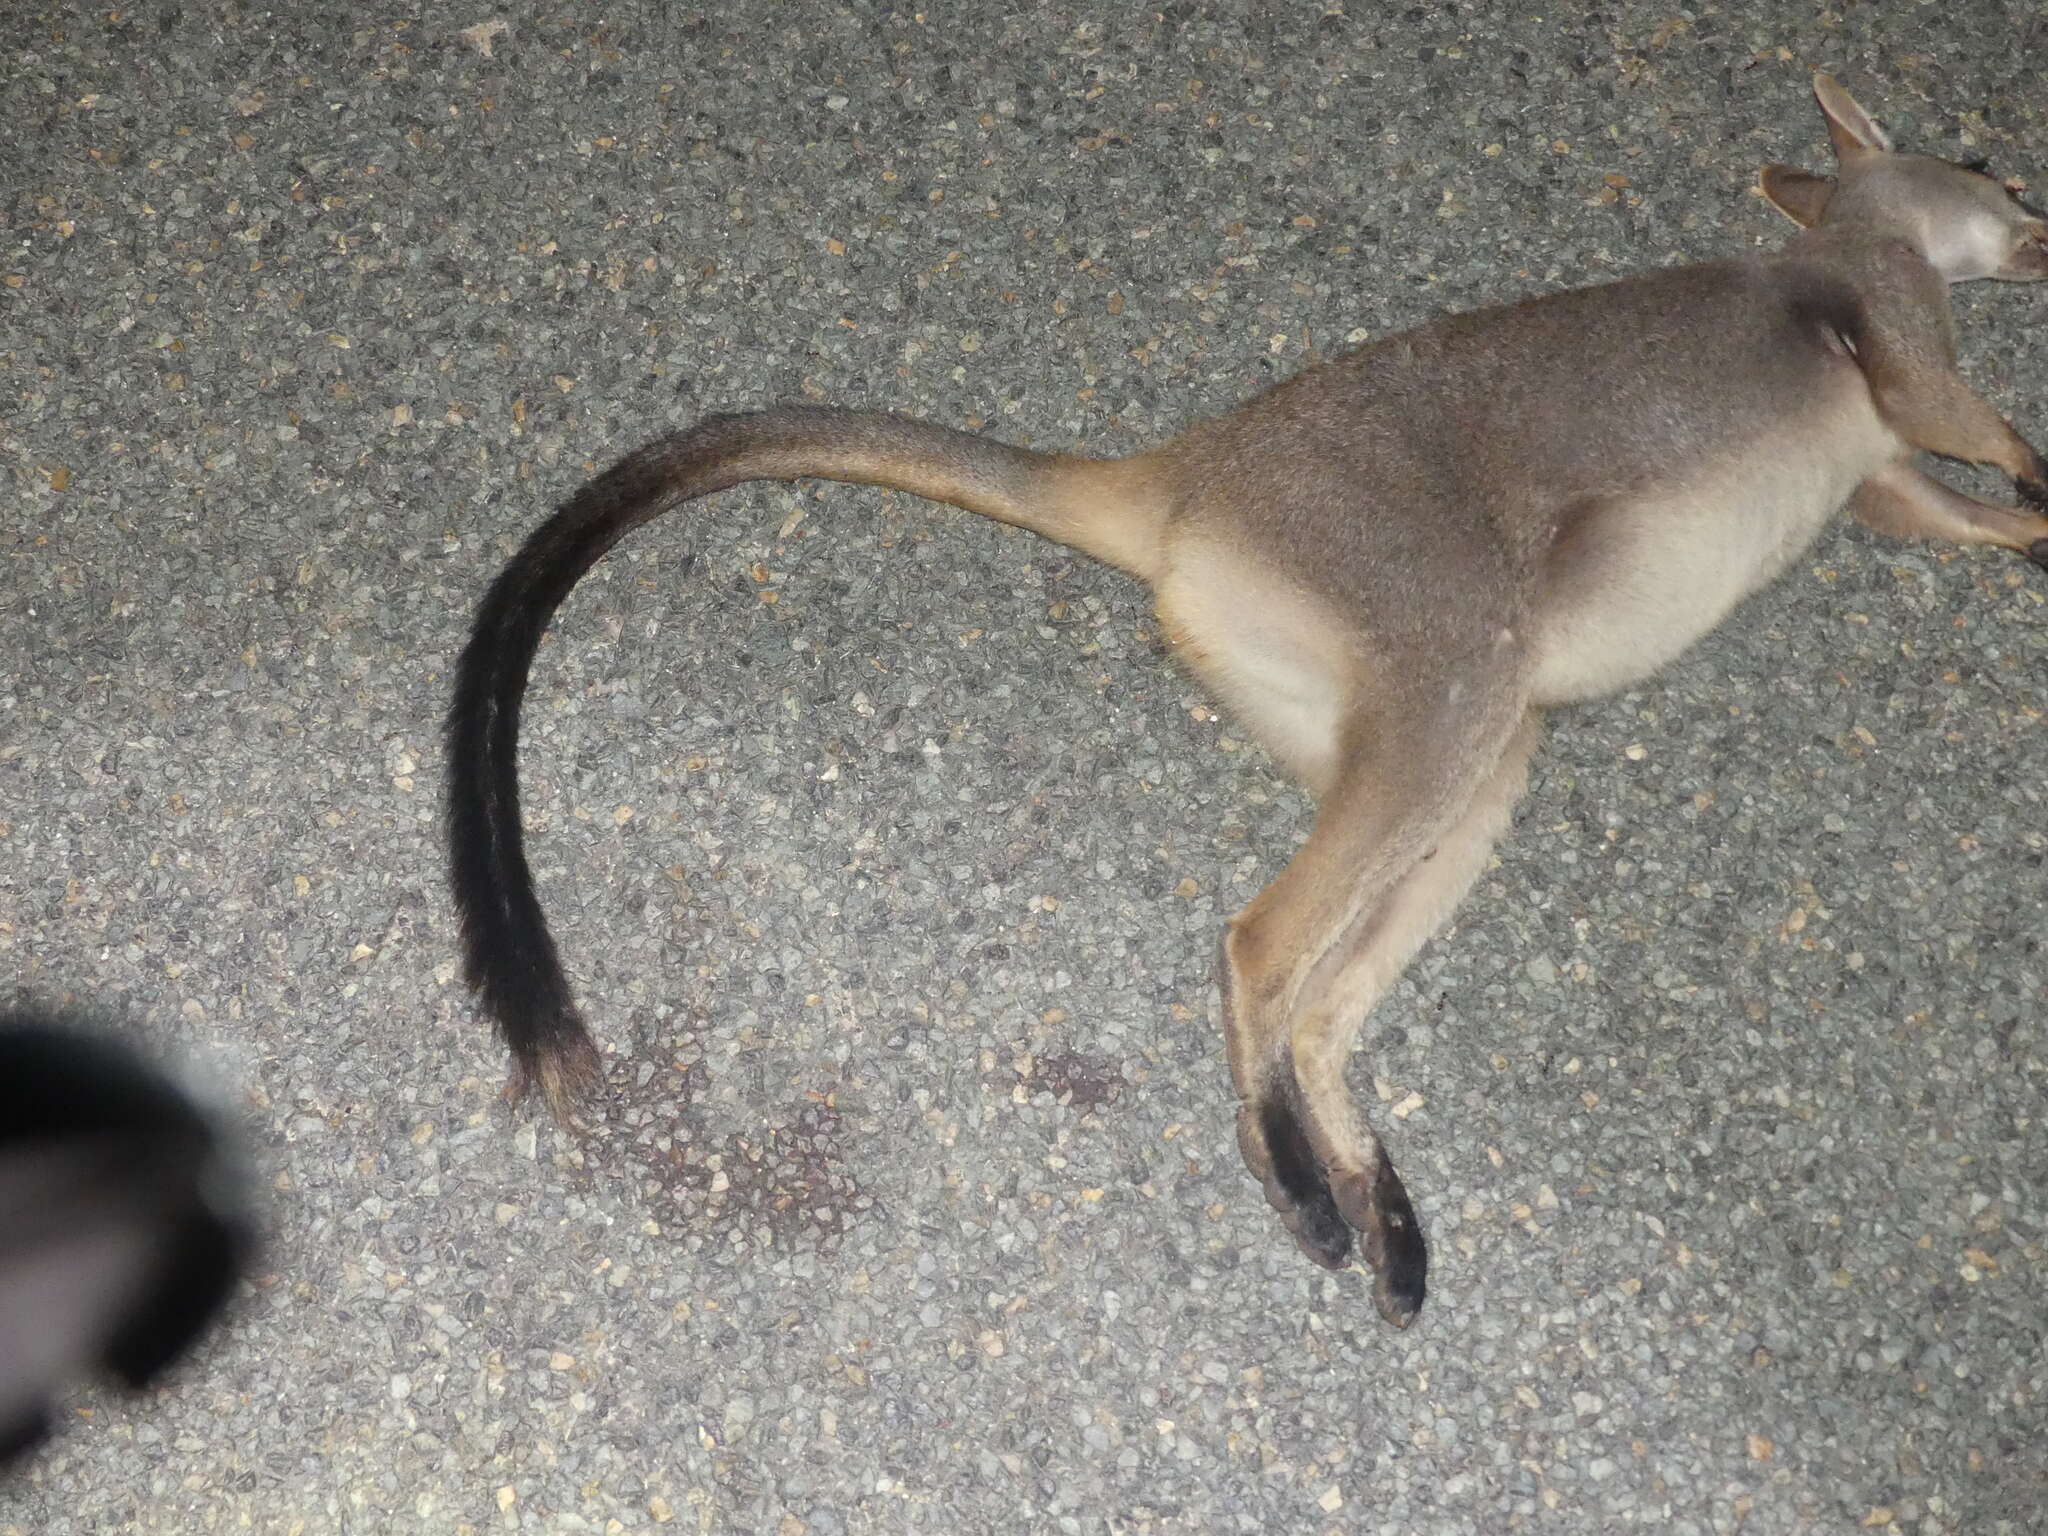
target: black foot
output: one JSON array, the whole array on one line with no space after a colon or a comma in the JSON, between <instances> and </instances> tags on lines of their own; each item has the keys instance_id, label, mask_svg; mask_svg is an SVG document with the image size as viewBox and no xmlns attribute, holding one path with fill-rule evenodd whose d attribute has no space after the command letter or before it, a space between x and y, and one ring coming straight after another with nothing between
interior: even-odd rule
<instances>
[{"instance_id":1,"label":"black foot","mask_svg":"<svg viewBox=\"0 0 2048 1536\"><path fill-rule=\"evenodd\" d=\"M1374 1174L1338 1178L1333 1189L1341 1213L1360 1232L1364 1258L1375 1275L1374 1299L1385 1320L1404 1329L1418 1313L1426 1296L1427 1249L1421 1228L1401 1179L1382 1149Z\"/></svg>"},{"instance_id":2,"label":"black foot","mask_svg":"<svg viewBox=\"0 0 2048 1536\"><path fill-rule=\"evenodd\" d=\"M1268 1198L1307 1256L1322 1267L1339 1270L1347 1263L1352 1245L1350 1232L1336 1204L1323 1169L1312 1148L1298 1114L1287 1100L1277 1099L1261 1107L1259 1118L1269 1165L1265 1181Z\"/></svg>"},{"instance_id":3,"label":"black foot","mask_svg":"<svg viewBox=\"0 0 2048 1536\"><path fill-rule=\"evenodd\" d=\"M1244 1119L1240 1137L1248 1164L1261 1176L1269 1202L1310 1259L1327 1269L1343 1268L1351 1254L1355 1230L1363 1259L1374 1274L1374 1301L1383 1318L1405 1329L1419 1312L1426 1295L1427 1251L1420 1225L1402 1182L1382 1150L1372 1173L1331 1170L1316 1154L1292 1092L1262 1103L1256 1114L1257 1145Z\"/></svg>"},{"instance_id":4,"label":"black foot","mask_svg":"<svg viewBox=\"0 0 2048 1536\"><path fill-rule=\"evenodd\" d=\"M2025 552L2027 556L2034 564L2048 570L2048 538L2034 541Z\"/></svg>"}]
</instances>

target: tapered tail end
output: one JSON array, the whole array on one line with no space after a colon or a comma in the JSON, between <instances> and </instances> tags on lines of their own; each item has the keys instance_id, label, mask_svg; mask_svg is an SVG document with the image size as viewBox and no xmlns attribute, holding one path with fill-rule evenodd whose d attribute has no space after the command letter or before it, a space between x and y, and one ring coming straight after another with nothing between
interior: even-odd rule
<instances>
[{"instance_id":1,"label":"tapered tail end","mask_svg":"<svg viewBox=\"0 0 2048 1536\"><path fill-rule=\"evenodd\" d=\"M497 904L472 906L458 884L458 903L484 919L465 922L466 978L483 1011L495 1021L513 1059L504 1097L517 1104L537 1090L558 1123L571 1124L577 1110L597 1097L603 1082L602 1056L569 993L568 983L529 887L501 894Z\"/></svg>"},{"instance_id":2,"label":"tapered tail end","mask_svg":"<svg viewBox=\"0 0 2048 1536\"><path fill-rule=\"evenodd\" d=\"M601 1054L579 1020L571 1019L571 1030L555 1037L551 1043L515 1055L512 1074L504 1088L507 1102L519 1103L537 1089L554 1119L564 1126L574 1123L578 1111L598 1098L604 1080Z\"/></svg>"}]
</instances>

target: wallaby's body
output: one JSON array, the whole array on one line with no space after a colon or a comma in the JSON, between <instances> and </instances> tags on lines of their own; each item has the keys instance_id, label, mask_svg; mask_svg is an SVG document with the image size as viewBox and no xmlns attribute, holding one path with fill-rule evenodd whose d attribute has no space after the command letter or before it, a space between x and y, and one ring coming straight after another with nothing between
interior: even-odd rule
<instances>
[{"instance_id":1,"label":"wallaby's body","mask_svg":"<svg viewBox=\"0 0 2048 1536\"><path fill-rule=\"evenodd\" d=\"M1892 153L1880 130L1837 85L1815 80L1840 163L1839 181L1768 167L1764 191L1806 230L1777 256L1674 269L1430 323L1311 370L1147 454L1115 462L1043 455L880 414L793 408L715 419L639 450L585 487L527 542L483 600L450 715L452 873L472 981L514 1050L517 1087L538 1081L559 1114L595 1082L598 1057L570 998L521 852L516 773L517 721L529 665L551 612L585 569L629 529L687 499L749 479L823 477L903 488L1043 532L1146 579L1174 649L1318 799L1315 830L1281 875L1228 924L1220 976L1243 1156L1310 1257L1336 1267L1358 1233L1384 1316L1405 1324L1422 1303L1427 1254L1405 1189L1344 1088L1344 1065L1360 1022L1475 879L1522 789L1542 710L1632 684L1672 659L1798 556L1842 504L1887 533L2001 544L2048 559L2048 474L2040 458L1957 374L1945 286L1968 277L2048 277L2048 222L1974 169ZM1915 449L1999 466L2035 509L2008 508L1951 490L1911 466Z\"/></svg>"}]
</instances>

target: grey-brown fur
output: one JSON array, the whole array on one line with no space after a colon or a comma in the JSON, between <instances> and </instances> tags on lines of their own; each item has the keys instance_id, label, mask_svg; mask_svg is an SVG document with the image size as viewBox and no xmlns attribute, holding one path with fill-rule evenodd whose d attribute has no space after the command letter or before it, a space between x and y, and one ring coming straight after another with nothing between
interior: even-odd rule
<instances>
[{"instance_id":1,"label":"grey-brown fur","mask_svg":"<svg viewBox=\"0 0 2048 1536\"><path fill-rule=\"evenodd\" d=\"M1946 288L1953 280L2048 277L2048 221L1973 169L1893 153L1879 128L1835 82L1814 81L1839 162L1836 179L1767 167L1762 188L1803 230L1776 256L1679 268L1438 321L1315 368L1150 452L1122 462L1038 455L890 417L802 408L712 421L636 452L583 490L538 531L489 593L464 658L451 720L451 841L472 979L507 1035L522 1081L538 1080L565 1114L597 1065L531 893L520 844L514 760L518 702L541 627L579 573L627 529L683 499L742 479L814 476L881 483L935 496L1074 544L1147 580L1174 649L1318 799L1317 824L1285 871L1228 924L1221 963L1228 1056L1242 1103L1238 1144L1276 1209L1315 1261L1342 1265L1357 1233L1384 1316L1405 1325L1423 1301L1427 1252L1399 1176L1345 1089L1345 1062L1363 1019L1476 878L1520 795L1546 710L1638 681L1689 646L1799 555L1841 505L1886 533L1992 543L2048 557L2048 476L2039 457L1958 375ZM2029 509L1954 492L1912 466L1916 449L1993 465L2014 478Z\"/></svg>"}]
</instances>

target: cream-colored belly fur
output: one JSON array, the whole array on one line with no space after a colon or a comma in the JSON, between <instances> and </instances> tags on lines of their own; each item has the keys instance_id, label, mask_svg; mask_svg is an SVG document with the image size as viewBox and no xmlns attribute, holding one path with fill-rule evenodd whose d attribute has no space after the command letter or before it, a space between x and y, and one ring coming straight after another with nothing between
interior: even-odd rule
<instances>
[{"instance_id":1,"label":"cream-colored belly fur","mask_svg":"<svg viewBox=\"0 0 2048 1536\"><path fill-rule=\"evenodd\" d=\"M1573 702L1626 687L1651 675L1711 631L1737 603L1781 574L1816 538L1829 516L1845 503L1860 481L1903 453L1903 445L1867 405L1835 412L1828 429L1766 445L1720 475L1682 491L1596 509L1599 526L1579 536L1589 553L1570 570L1559 571L1539 597L1531 698L1540 707Z\"/></svg>"}]
</instances>

